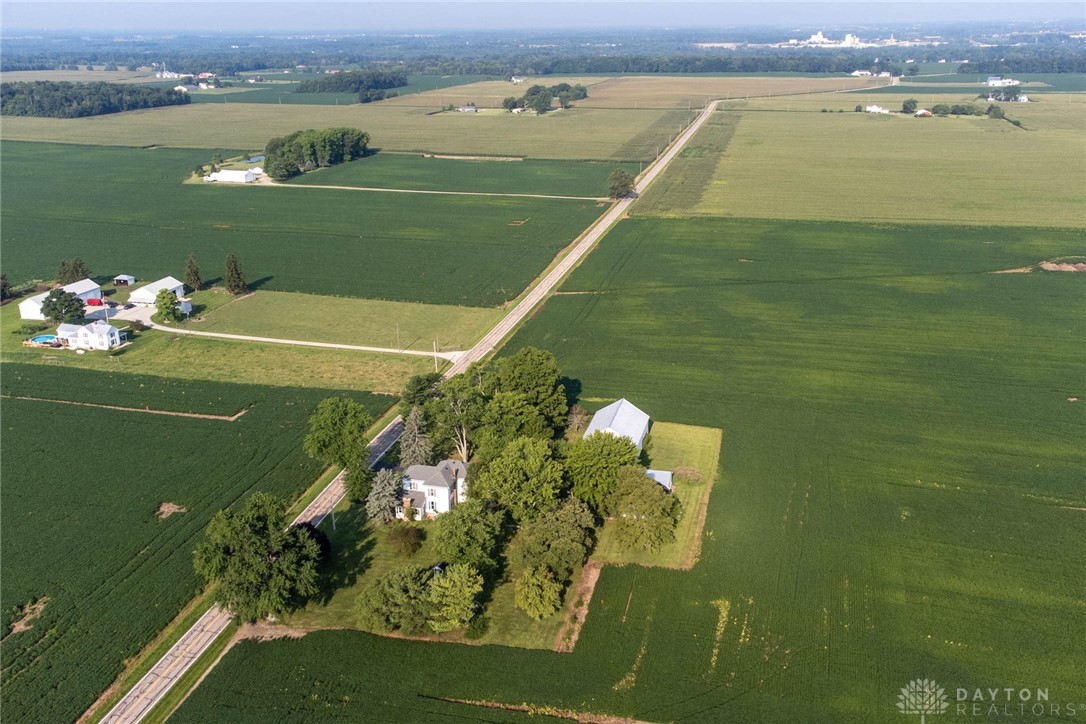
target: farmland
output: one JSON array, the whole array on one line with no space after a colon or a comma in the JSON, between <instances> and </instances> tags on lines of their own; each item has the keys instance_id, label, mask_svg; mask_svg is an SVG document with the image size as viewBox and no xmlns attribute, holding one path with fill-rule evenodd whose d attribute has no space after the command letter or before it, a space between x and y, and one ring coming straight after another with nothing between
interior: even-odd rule
<instances>
[{"instance_id":1,"label":"farmland","mask_svg":"<svg viewBox=\"0 0 1086 724\"><path fill-rule=\"evenodd\" d=\"M374 146L387 150L473 155L518 156L546 159L619 161L650 161L659 147L669 142L679 124L690 121L692 114L685 110L648 110L636 111L579 108L537 116L502 114L435 113L442 105L415 107L387 102L352 106L228 103L199 103L150 112L139 111L78 119L5 118L0 137L3 141L36 141L100 145L200 148L263 149L269 138L286 135L300 129L345 126L362 128L371 134Z\"/></svg>"},{"instance_id":2,"label":"farmland","mask_svg":"<svg viewBox=\"0 0 1086 724\"><path fill-rule=\"evenodd\" d=\"M424 157L418 154L378 153L361 160L315 171L298 177L293 183L304 185L322 185L496 193L521 193L595 197L606 196L608 191L607 178L614 169L621 168L636 176L641 170L638 164L536 160L492 160Z\"/></svg>"},{"instance_id":3,"label":"farmland","mask_svg":"<svg viewBox=\"0 0 1086 724\"><path fill-rule=\"evenodd\" d=\"M2 540L4 551L4 585L0 606L4 612L3 701L5 717L17 722L74 720L116 676L123 664L166 624L198 588L190 554L211 514L257 488L290 497L304 490L322 469L301 452L301 440L310 410L327 393L229 385L181 383L140 376L7 364L3 371L5 394L116 404L231 414L248 407L248 413L232 422L79 407L5 397L2 402L4 425ZM12 608L32 600L46 600L42 613L25 632L6 633L15 618ZM362 394L352 395L377 415L388 405L389 399ZM155 512L167 501L187 509L163 519Z\"/></svg>"},{"instance_id":4,"label":"farmland","mask_svg":"<svg viewBox=\"0 0 1086 724\"><path fill-rule=\"evenodd\" d=\"M739 113L735 130L708 183L681 184L676 178L647 192L644 206L634 212L645 214L939 223L995 225L1082 226L1086 192L1079 180L1086 175L1086 158L1079 152L1082 129L1082 103L1063 100L1034 104L1005 104L1009 117L1023 120L1028 132L1003 121L982 117L914 118L910 116L879 116L851 112L855 104L876 103L896 109L906 97L850 95L730 102L722 113ZM706 157L693 158L699 143L712 143L712 135L697 139L669 175L683 177L685 167L696 165L703 176ZM978 159L1013 158L1013 163L979 163ZM819 113L822 107L848 110L844 113ZM907 160L901 156L901 148L909 148Z\"/></svg>"},{"instance_id":5,"label":"farmland","mask_svg":"<svg viewBox=\"0 0 1086 724\"><path fill-rule=\"evenodd\" d=\"M517 296L554 256L602 212L595 201L401 194L280 187L218 187L212 184L180 184L198 161L208 162L213 151L103 148L46 144L5 143L2 169L5 271L12 282L53 277L59 259L81 256L93 272L106 276L123 272L148 280L179 273L187 252L196 252L207 280L215 280L227 253L237 253L250 284L255 288L441 304L496 306ZM100 182L103 168L109 169L109 184Z\"/></svg>"},{"instance_id":6,"label":"farmland","mask_svg":"<svg viewBox=\"0 0 1086 724\"><path fill-rule=\"evenodd\" d=\"M547 705L653 720L874 721L896 717L896 691L920 672L949 685L1043 681L1057 699L1077 702L1083 693L1076 647L1067 634L1085 626L1078 580L1086 560L1080 540L1083 452L1082 383L1083 281L1073 274L989 274L1082 250L1077 231L1023 228L987 229L774 221L636 219L622 222L564 286L577 294L554 297L513 340L510 351L530 343L554 350L565 373L595 394L630 398L657 418L725 429L718 482L710 500L700 560L691 571L605 567L573 654L421 644L343 632L317 632L297 641L246 642L228 656L180 710L178 721L200 721L227 707L239 722L296 716L417 721L432 715L433 697ZM502 675L510 671L533 671L531 678Z\"/></svg>"},{"instance_id":7,"label":"farmland","mask_svg":"<svg viewBox=\"0 0 1086 724\"><path fill-rule=\"evenodd\" d=\"M828 92L876 86L887 81L873 78L778 76L741 77L720 75L684 75L680 76L621 76L609 78L590 87L589 97L577 104L586 108L701 108L709 99L740 98L751 96L774 96L804 93Z\"/></svg>"},{"instance_id":8,"label":"farmland","mask_svg":"<svg viewBox=\"0 0 1086 724\"><path fill-rule=\"evenodd\" d=\"M322 105L349 105L358 103L358 93L294 93L297 82L297 75L262 74L269 82L246 83L212 91L194 91L189 94L193 103L256 103ZM484 80L487 76L473 75L439 76L425 75L409 75L407 86L394 89L400 96L420 93Z\"/></svg>"},{"instance_id":9,"label":"farmland","mask_svg":"<svg viewBox=\"0 0 1086 724\"><path fill-rule=\"evenodd\" d=\"M502 317L501 310L472 307L442 306L260 291L233 301L212 312L202 321L188 322L187 329L371 346L429 351L436 339L444 350L469 348Z\"/></svg>"}]
</instances>

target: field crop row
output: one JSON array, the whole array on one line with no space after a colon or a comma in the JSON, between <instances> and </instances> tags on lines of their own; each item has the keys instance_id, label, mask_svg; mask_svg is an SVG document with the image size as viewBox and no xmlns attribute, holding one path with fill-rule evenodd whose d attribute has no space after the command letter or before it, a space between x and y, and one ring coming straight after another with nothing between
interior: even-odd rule
<instances>
[{"instance_id":1,"label":"field crop row","mask_svg":"<svg viewBox=\"0 0 1086 724\"><path fill-rule=\"evenodd\" d=\"M300 447L309 413L326 392L252 388L225 394L221 385L178 384L78 370L42 370L4 365L5 394L67 397L109 404L141 400L148 406L160 405L169 393L202 400L228 397L252 400L253 408L235 422L154 415L4 398L0 403L4 424L3 485L0 537L4 552L4 585L0 600L6 630L16 617L12 608L32 600L48 600L31 628L4 637L2 699L5 718L14 721L73 721L118 674L125 659L132 656L170 620L199 587L191 562L192 551L212 513L257 489L289 497L302 491L318 476L322 465L306 457ZM383 411L390 399L352 394L375 415ZM187 509L161 520L155 513L166 501Z\"/></svg>"},{"instance_id":2,"label":"field crop row","mask_svg":"<svg viewBox=\"0 0 1086 724\"><path fill-rule=\"evenodd\" d=\"M13 283L32 278L51 278L60 259L80 257L103 278L125 272L147 280L170 274L180 277L186 253L196 252L206 280L218 280L226 254L237 253L249 283L258 288L343 296L494 307L517 296L554 257L602 212L596 202L529 198L422 195L323 189L179 184L197 161L209 162L212 151L110 148L45 144L5 143L2 169L4 270ZM109 183L101 183L102 169L108 169Z\"/></svg>"},{"instance_id":3,"label":"field crop row","mask_svg":"<svg viewBox=\"0 0 1086 724\"><path fill-rule=\"evenodd\" d=\"M441 107L417 107L387 102L358 105L283 105L268 103L199 103L173 107L164 112L140 111L79 119L5 118L0 134L3 141L29 141L145 147L152 146L262 150L270 138L284 136L303 128L359 127L371 134L373 146L388 150L470 155L521 156L543 159L620 161L650 161L657 146L667 141L667 130L680 121L664 123L662 132L645 134L647 128L676 111L656 110L630 111L580 108L534 116L502 113L486 114L433 113ZM641 139L635 145L628 142L634 137Z\"/></svg>"},{"instance_id":4,"label":"field crop row","mask_svg":"<svg viewBox=\"0 0 1086 724\"><path fill-rule=\"evenodd\" d=\"M622 163L533 160L497 160L424 157L420 154L380 153L356 161L315 171L298 177L292 182L301 185L322 185L494 193L516 193L595 197L606 197L608 193L607 176L618 167L636 176L640 170L639 164Z\"/></svg>"},{"instance_id":5,"label":"field crop row","mask_svg":"<svg viewBox=\"0 0 1086 724\"><path fill-rule=\"evenodd\" d=\"M806 219L822 219L991 225L1082 226L1086 221L1086 186L1078 182L1086 176L1086 155L1081 154L1082 106L1059 100L1035 104L1005 104L1007 116L1022 120L1029 130L1019 129L1005 121L980 117L915 118L908 116L855 113L852 105L868 102L899 109L891 97L853 94L731 103L723 113L742 112L736 130L699 202L690 208L690 195L681 187L654 197L651 206L634 212L647 214ZM846 113L819 113L819 108L848 109Z\"/></svg>"}]
</instances>

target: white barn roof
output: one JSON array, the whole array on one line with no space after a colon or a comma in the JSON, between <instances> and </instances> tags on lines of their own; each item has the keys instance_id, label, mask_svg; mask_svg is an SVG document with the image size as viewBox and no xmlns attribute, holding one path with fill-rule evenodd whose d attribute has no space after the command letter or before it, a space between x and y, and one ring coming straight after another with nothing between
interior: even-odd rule
<instances>
[{"instance_id":1,"label":"white barn roof","mask_svg":"<svg viewBox=\"0 0 1086 724\"><path fill-rule=\"evenodd\" d=\"M61 287L64 291L79 295L100 290L100 286L91 279L83 279Z\"/></svg>"},{"instance_id":2,"label":"white barn roof","mask_svg":"<svg viewBox=\"0 0 1086 724\"><path fill-rule=\"evenodd\" d=\"M130 302L145 303L154 303L158 293L163 289L167 289L175 292L179 298L183 295L183 283L172 276L169 276L164 278L150 283L132 292L129 298Z\"/></svg>"},{"instance_id":3,"label":"white barn roof","mask_svg":"<svg viewBox=\"0 0 1086 724\"><path fill-rule=\"evenodd\" d=\"M596 432L606 432L613 435L630 439L640 451L644 438L648 431L650 418L647 414L628 401L623 398L599 410L593 417L583 436L587 437Z\"/></svg>"}]
</instances>

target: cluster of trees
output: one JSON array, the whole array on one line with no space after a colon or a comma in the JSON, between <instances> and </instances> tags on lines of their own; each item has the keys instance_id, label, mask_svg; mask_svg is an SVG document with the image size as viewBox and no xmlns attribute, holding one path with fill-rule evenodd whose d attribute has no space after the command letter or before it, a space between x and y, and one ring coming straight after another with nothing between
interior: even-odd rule
<instances>
[{"instance_id":1,"label":"cluster of trees","mask_svg":"<svg viewBox=\"0 0 1086 724\"><path fill-rule=\"evenodd\" d=\"M406 72L377 69L329 74L322 77L303 81L296 86L294 92L299 93L357 93L360 104L397 96L399 94L391 89L407 86L408 82Z\"/></svg>"},{"instance_id":2,"label":"cluster of trees","mask_svg":"<svg viewBox=\"0 0 1086 724\"><path fill-rule=\"evenodd\" d=\"M83 279L89 278L91 274L85 262L80 258L68 260L63 260L58 264L57 275L58 282L63 285L70 284Z\"/></svg>"},{"instance_id":3,"label":"cluster of trees","mask_svg":"<svg viewBox=\"0 0 1086 724\"><path fill-rule=\"evenodd\" d=\"M984 109L972 104L941 104L932 105L931 111L935 115L943 116L950 115L977 116L985 115Z\"/></svg>"},{"instance_id":4,"label":"cluster of trees","mask_svg":"<svg viewBox=\"0 0 1086 724\"><path fill-rule=\"evenodd\" d=\"M1041 45L1037 47L1022 46L1010 48L1002 47L979 49L973 54L983 54L980 58L975 57L967 64L958 65L958 73L973 74L1002 75L1014 73L1086 73L1086 53L1061 48L1055 49Z\"/></svg>"},{"instance_id":5,"label":"cluster of trees","mask_svg":"<svg viewBox=\"0 0 1086 724\"><path fill-rule=\"evenodd\" d=\"M436 459L453 455L469 461L469 498L438 518L432 529L435 553L450 566L443 574L413 565L391 572L360 597L357 604L360 624L369 630L419 632L427 625L434 630L452 630L476 621L481 593L504 581L514 582L516 605L533 618L543 619L557 612L575 571L584 563L594 544L596 526L610 516L624 545L655 549L673 539L681 504L646 476L637 447L629 440L602 433L569 442L565 436L571 413L557 362L549 352L527 347L486 367L477 365L458 376L446 380L436 373L411 378L401 397L407 418L401 444L401 465L430 464ZM393 522L402 496L402 474L389 470L376 474L366 492L366 512L374 523ZM442 596L455 594L459 616L434 617L435 595L430 588L447 579L452 568L458 567L455 582L443 583ZM394 528L412 525L395 521Z\"/></svg>"},{"instance_id":6,"label":"cluster of trees","mask_svg":"<svg viewBox=\"0 0 1086 724\"><path fill-rule=\"evenodd\" d=\"M146 108L188 104L190 100L187 94L168 89L137 85L100 82L88 83L79 83L48 81L0 83L0 115L69 118L92 116Z\"/></svg>"},{"instance_id":7,"label":"cluster of trees","mask_svg":"<svg viewBox=\"0 0 1086 724\"><path fill-rule=\"evenodd\" d=\"M265 147L264 171L274 179L283 180L312 169L334 165L364 156L370 139L369 134L358 129L346 128L328 128L330 129L298 131L285 137L271 139Z\"/></svg>"},{"instance_id":8,"label":"cluster of trees","mask_svg":"<svg viewBox=\"0 0 1086 724\"><path fill-rule=\"evenodd\" d=\"M609 175L608 182L608 188L610 197L616 199L624 198L634 191L635 179L633 175L623 169L616 169Z\"/></svg>"},{"instance_id":9,"label":"cluster of trees","mask_svg":"<svg viewBox=\"0 0 1086 724\"><path fill-rule=\"evenodd\" d=\"M511 97L504 98L503 107L510 111L516 108L525 108L540 114L544 113L551 109L554 100L557 99L561 108L569 108L574 100L581 100L588 97L587 88L581 84L571 85L563 82L553 86L534 85L528 88L523 96L519 98Z\"/></svg>"}]
</instances>

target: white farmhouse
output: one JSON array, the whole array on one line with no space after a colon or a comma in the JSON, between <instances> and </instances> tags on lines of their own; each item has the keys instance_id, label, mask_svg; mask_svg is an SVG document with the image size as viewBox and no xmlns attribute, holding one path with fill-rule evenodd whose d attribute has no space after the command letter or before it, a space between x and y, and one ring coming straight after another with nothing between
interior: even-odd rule
<instances>
[{"instance_id":1,"label":"white farmhouse","mask_svg":"<svg viewBox=\"0 0 1086 724\"><path fill-rule=\"evenodd\" d=\"M466 480L467 464L453 460L445 460L434 466L414 465L407 468L404 475L403 497L405 506L409 503L415 520L435 517L450 510L458 503L466 499ZM397 518L404 518L404 506L397 509Z\"/></svg>"},{"instance_id":2,"label":"white farmhouse","mask_svg":"<svg viewBox=\"0 0 1086 724\"><path fill-rule=\"evenodd\" d=\"M84 279L61 287L63 291L75 294L86 304L93 300L97 300L100 305L102 298L101 286L89 279ZM44 292L27 298L19 303L20 316L22 319L41 320L46 319L41 309L48 292Z\"/></svg>"},{"instance_id":3,"label":"white farmhouse","mask_svg":"<svg viewBox=\"0 0 1086 724\"><path fill-rule=\"evenodd\" d=\"M890 110L877 105L869 105L864 108L866 113L883 114L890 114Z\"/></svg>"},{"instance_id":4,"label":"white farmhouse","mask_svg":"<svg viewBox=\"0 0 1086 724\"><path fill-rule=\"evenodd\" d=\"M626 437L634 443L638 450L642 449L644 439L649 431L650 416L623 398L599 410L593 417L584 434L586 438L595 432L603 432L620 437Z\"/></svg>"},{"instance_id":5,"label":"white farmhouse","mask_svg":"<svg viewBox=\"0 0 1086 724\"><path fill-rule=\"evenodd\" d=\"M241 183L251 183L256 180L257 175L252 169L246 170L228 170L220 170L204 177L204 182Z\"/></svg>"},{"instance_id":6,"label":"white farmhouse","mask_svg":"<svg viewBox=\"0 0 1086 724\"><path fill-rule=\"evenodd\" d=\"M154 307L158 293L164 289L173 292L178 299L181 311L186 314L191 313L191 301L184 297L184 284L172 276L168 276L139 288L133 291L129 297L129 302L138 306L147 307Z\"/></svg>"},{"instance_id":7,"label":"white farmhouse","mask_svg":"<svg viewBox=\"0 0 1086 724\"><path fill-rule=\"evenodd\" d=\"M125 338L125 334L116 328L102 321L96 321L86 325L60 324L57 329L57 338L62 344L71 349L100 350L108 350L120 345Z\"/></svg>"}]
</instances>

